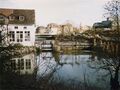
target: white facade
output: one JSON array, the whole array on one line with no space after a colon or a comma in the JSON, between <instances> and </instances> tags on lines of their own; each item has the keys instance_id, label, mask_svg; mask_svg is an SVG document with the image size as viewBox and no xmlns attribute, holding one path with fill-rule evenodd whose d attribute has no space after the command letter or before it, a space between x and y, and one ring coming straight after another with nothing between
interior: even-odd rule
<instances>
[{"instance_id":1,"label":"white facade","mask_svg":"<svg viewBox=\"0 0 120 90\"><path fill-rule=\"evenodd\" d=\"M7 42L8 44L7 45L11 44L15 44L19 43L23 45L24 46L34 46L35 40L35 10L29 9L12 9L0 8L0 20L1 30L3 30L7 31L7 34L5 34L9 36L6 37L7 39L6 43ZM4 29L2 28L5 27ZM3 46L5 46L4 44Z\"/></svg>"},{"instance_id":2,"label":"white facade","mask_svg":"<svg viewBox=\"0 0 120 90\"><path fill-rule=\"evenodd\" d=\"M34 46L35 40L35 25L19 25L15 24L17 25L13 24L9 24L8 27L9 36L8 39L9 37L9 42L12 44L19 43L25 46Z\"/></svg>"}]
</instances>

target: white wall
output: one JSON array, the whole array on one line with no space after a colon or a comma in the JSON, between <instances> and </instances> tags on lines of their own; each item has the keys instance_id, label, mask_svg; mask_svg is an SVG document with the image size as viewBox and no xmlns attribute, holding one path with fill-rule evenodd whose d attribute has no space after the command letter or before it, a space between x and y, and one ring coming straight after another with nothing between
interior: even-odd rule
<instances>
[{"instance_id":1,"label":"white wall","mask_svg":"<svg viewBox=\"0 0 120 90\"><path fill-rule=\"evenodd\" d=\"M34 46L35 40L35 28L36 30L35 25L14 25L16 24L12 25L14 24L9 24L8 29L8 31L15 31L15 41L13 42L9 42L12 43L19 43L25 46ZM18 31L23 31L23 42L17 42L16 35L17 30ZM30 31L30 41L25 41L25 31ZM18 29L13 28L16 26L18 26ZM24 29L24 27L27 27L27 29Z\"/></svg>"}]
</instances>

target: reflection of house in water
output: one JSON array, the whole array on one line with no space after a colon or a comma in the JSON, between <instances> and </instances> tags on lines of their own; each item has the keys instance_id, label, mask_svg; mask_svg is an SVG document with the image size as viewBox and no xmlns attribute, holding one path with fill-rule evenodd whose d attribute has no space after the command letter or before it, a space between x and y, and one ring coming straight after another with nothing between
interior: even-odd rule
<instances>
[{"instance_id":1,"label":"reflection of house in water","mask_svg":"<svg viewBox=\"0 0 120 90\"><path fill-rule=\"evenodd\" d=\"M30 74L34 73L34 71L36 67L36 62L34 56L34 54L28 54L30 55L26 55L22 57L18 58L13 58L11 61L11 69L15 71L16 72L20 72L20 74Z\"/></svg>"}]
</instances>

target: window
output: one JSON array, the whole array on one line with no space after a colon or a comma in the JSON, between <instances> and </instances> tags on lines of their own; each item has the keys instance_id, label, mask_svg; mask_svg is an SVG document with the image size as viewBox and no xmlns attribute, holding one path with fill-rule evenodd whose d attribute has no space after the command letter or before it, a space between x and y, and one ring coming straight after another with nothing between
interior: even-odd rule
<instances>
[{"instance_id":1,"label":"window","mask_svg":"<svg viewBox=\"0 0 120 90\"><path fill-rule=\"evenodd\" d=\"M23 16L19 16L19 20L22 21L24 21L25 17Z\"/></svg>"},{"instance_id":2,"label":"window","mask_svg":"<svg viewBox=\"0 0 120 90\"><path fill-rule=\"evenodd\" d=\"M13 27L16 29L18 29L18 26Z\"/></svg>"},{"instance_id":3,"label":"window","mask_svg":"<svg viewBox=\"0 0 120 90\"><path fill-rule=\"evenodd\" d=\"M26 69L31 69L31 60L30 59L26 59Z\"/></svg>"},{"instance_id":4,"label":"window","mask_svg":"<svg viewBox=\"0 0 120 90\"><path fill-rule=\"evenodd\" d=\"M4 16L0 15L0 20L3 21L4 20Z\"/></svg>"},{"instance_id":5,"label":"window","mask_svg":"<svg viewBox=\"0 0 120 90\"><path fill-rule=\"evenodd\" d=\"M23 31L17 31L16 34L17 38L16 36L17 39L17 42L22 42L23 40Z\"/></svg>"},{"instance_id":6,"label":"window","mask_svg":"<svg viewBox=\"0 0 120 90\"><path fill-rule=\"evenodd\" d=\"M9 37L10 41L15 41L15 35L14 31L10 31L9 33Z\"/></svg>"},{"instance_id":7,"label":"window","mask_svg":"<svg viewBox=\"0 0 120 90\"><path fill-rule=\"evenodd\" d=\"M0 43L2 43L2 35L1 37L2 31L0 31Z\"/></svg>"},{"instance_id":8,"label":"window","mask_svg":"<svg viewBox=\"0 0 120 90\"><path fill-rule=\"evenodd\" d=\"M16 67L16 60L11 60L11 68L14 70L18 69Z\"/></svg>"},{"instance_id":9,"label":"window","mask_svg":"<svg viewBox=\"0 0 120 90\"><path fill-rule=\"evenodd\" d=\"M13 16L9 16L9 20L12 21L16 18Z\"/></svg>"},{"instance_id":10,"label":"window","mask_svg":"<svg viewBox=\"0 0 120 90\"><path fill-rule=\"evenodd\" d=\"M15 32L14 31L10 31L9 33L9 37L10 41L15 41Z\"/></svg>"},{"instance_id":11,"label":"window","mask_svg":"<svg viewBox=\"0 0 120 90\"><path fill-rule=\"evenodd\" d=\"M25 41L30 41L30 31L25 31Z\"/></svg>"},{"instance_id":12,"label":"window","mask_svg":"<svg viewBox=\"0 0 120 90\"><path fill-rule=\"evenodd\" d=\"M24 68L24 59L18 59L18 68L19 70L23 70Z\"/></svg>"},{"instance_id":13,"label":"window","mask_svg":"<svg viewBox=\"0 0 120 90\"><path fill-rule=\"evenodd\" d=\"M27 29L27 27L24 27L24 29Z\"/></svg>"}]
</instances>

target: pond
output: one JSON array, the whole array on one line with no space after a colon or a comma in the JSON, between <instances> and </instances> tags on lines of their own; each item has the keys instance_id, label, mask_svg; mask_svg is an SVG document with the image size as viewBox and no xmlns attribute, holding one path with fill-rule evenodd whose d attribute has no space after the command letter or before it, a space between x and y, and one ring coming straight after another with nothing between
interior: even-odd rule
<instances>
[{"instance_id":1,"label":"pond","mask_svg":"<svg viewBox=\"0 0 120 90\"><path fill-rule=\"evenodd\" d=\"M119 75L119 69L120 63L119 58L111 57L103 53L94 51L89 51L81 50L83 51L68 53L64 53L46 52L42 52L38 55L33 53L19 57L15 56L15 57L10 59L5 57L6 58L1 58L0 69L1 69L0 78L0 89L3 90L11 90L9 89L16 90L65 90L117 90L119 86L119 80L120 82Z\"/></svg>"}]
</instances>

